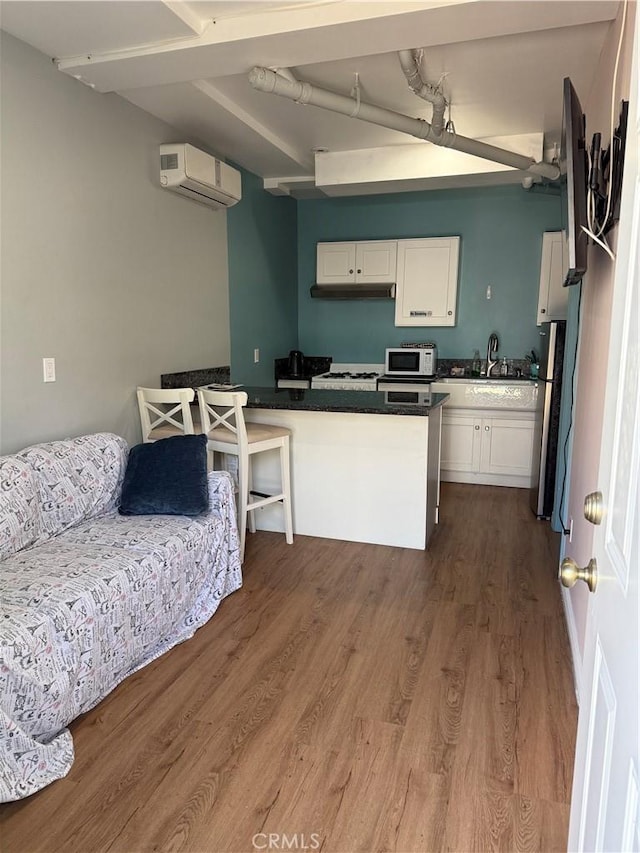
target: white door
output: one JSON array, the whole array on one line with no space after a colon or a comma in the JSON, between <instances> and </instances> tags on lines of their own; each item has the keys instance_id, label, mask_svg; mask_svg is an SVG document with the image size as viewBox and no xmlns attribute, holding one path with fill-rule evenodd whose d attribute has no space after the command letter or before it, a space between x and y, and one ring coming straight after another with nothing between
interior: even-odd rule
<instances>
[{"instance_id":1,"label":"white door","mask_svg":"<svg viewBox=\"0 0 640 853\"><path fill-rule=\"evenodd\" d=\"M535 424L532 420L519 419L515 417L495 417L484 419L482 423L482 450L480 470L486 473L511 475L516 476L530 476L533 451L533 440Z\"/></svg>"},{"instance_id":2,"label":"white door","mask_svg":"<svg viewBox=\"0 0 640 853\"><path fill-rule=\"evenodd\" d=\"M538 304L537 325L548 322L563 320L567 319L568 289L563 286L563 232L544 232L543 237L543 242Z\"/></svg>"},{"instance_id":3,"label":"white door","mask_svg":"<svg viewBox=\"0 0 640 853\"><path fill-rule=\"evenodd\" d=\"M444 410L442 420L442 438L441 467L443 471L478 472L480 463L481 419L472 415L456 414L450 413Z\"/></svg>"},{"instance_id":4,"label":"white door","mask_svg":"<svg viewBox=\"0 0 640 853\"><path fill-rule=\"evenodd\" d=\"M397 246L398 259L395 322L395 326L456 326L457 281L460 237L444 238L427 238L411 240L399 240Z\"/></svg>"},{"instance_id":5,"label":"white door","mask_svg":"<svg viewBox=\"0 0 640 853\"><path fill-rule=\"evenodd\" d=\"M356 282L365 283L392 283L396 282L397 248L397 241L366 241L356 244Z\"/></svg>"},{"instance_id":6,"label":"white door","mask_svg":"<svg viewBox=\"0 0 640 853\"><path fill-rule=\"evenodd\" d=\"M589 603L581 678L581 693L569 836L570 851L640 851L639 807L638 593L639 532L640 420L640 345L638 279L640 264L638 244L640 237L640 191L638 169L638 150L640 139L637 110L638 90L638 29L637 24L622 202L617 251L605 407L598 485L603 497L604 519L594 530L594 557L597 561L598 583Z\"/></svg>"},{"instance_id":7,"label":"white door","mask_svg":"<svg viewBox=\"0 0 640 853\"><path fill-rule=\"evenodd\" d=\"M317 263L316 282L320 284L341 284L354 282L355 278L356 244L352 242L342 242L338 243L317 243Z\"/></svg>"}]
</instances>

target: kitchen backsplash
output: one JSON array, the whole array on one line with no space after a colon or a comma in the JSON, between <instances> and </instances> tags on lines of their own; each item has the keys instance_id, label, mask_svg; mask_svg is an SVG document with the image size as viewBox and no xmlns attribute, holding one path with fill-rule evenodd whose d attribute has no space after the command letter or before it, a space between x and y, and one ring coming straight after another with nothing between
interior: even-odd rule
<instances>
[{"instance_id":1,"label":"kitchen backsplash","mask_svg":"<svg viewBox=\"0 0 640 853\"><path fill-rule=\"evenodd\" d=\"M451 359L439 358L437 375L440 377L454 376L458 370L462 370L462 376L472 376L472 371L473 359ZM515 376L519 373L524 379L530 376L530 363L524 359L511 359L507 357L507 361L509 368L508 376ZM492 376L499 377L499 363L492 369Z\"/></svg>"},{"instance_id":2,"label":"kitchen backsplash","mask_svg":"<svg viewBox=\"0 0 640 853\"><path fill-rule=\"evenodd\" d=\"M171 373L161 375L161 387L166 389L191 387L195 388L213 383L227 383L231 382L230 373L230 367L226 365L216 367ZM439 358L438 363L438 377L446 377L454 375L452 369L462 370L462 376L472 376L472 359L449 359ZM311 377L328 371L333 360L331 357L305 356L305 377ZM524 359L507 359L509 366L509 376L517 376L518 370L523 378L528 378L530 364ZM288 357L274 359L274 381L288 377ZM500 371L497 366L493 371L493 375L498 376Z\"/></svg>"},{"instance_id":3,"label":"kitchen backsplash","mask_svg":"<svg viewBox=\"0 0 640 853\"><path fill-rule=\"evenodd\" d=\"M165 389L182 388L195 388L214 383L220 383L225 384L230 382L230 367L228 365L216 367L171 373L161 375L161 388Z\"/></svg>"}]
</instances>

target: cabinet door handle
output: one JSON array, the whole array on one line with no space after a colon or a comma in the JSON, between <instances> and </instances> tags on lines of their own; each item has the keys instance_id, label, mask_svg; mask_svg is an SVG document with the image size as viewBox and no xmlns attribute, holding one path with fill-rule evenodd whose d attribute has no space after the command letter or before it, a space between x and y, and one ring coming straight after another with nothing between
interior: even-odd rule
<instances>
[{"instance_id":1,"label":"cabinet door handle","mask_svg":"<svg viewBox=\"0 0 640 853\"><path fill-rule=\"evenodd\" d=\"M485 431L489 431L490 429L490 428L487 424L485 427Z\"/></svg>"},{"instance_id":2,"label":"cabinet door handle","mask_svg":"<svg viewBox=\"0 0 640 853\"><path fill-rule=\"evenodd\" d=\"M353 269L349 269L349 274L353 274L354 270Z\"/></svg>"},{"instance_id":3,"label":"cabinet door handle","mask_svg":"<svg viewBox=\"0 0 640 853\"><path fill-rule=\"evenodd\" d=\"M359 268L357 271L358 274L361 274L362 272L361 268L360 270Z\"/></svg>"},{"instance_id":4,"label":"cabinet door handle","mask_svg":"<svg viewBox=\"0 0 640 853\"><path fill-rule=\"evenodd\" d=\"M453 312L450 310L447 312L449 317L450 316L451 316Z\"/></svg>"},{"instance_id":5,"label":"cabinet door handle","mask_svg":"<svg viewBox=\"0 0 640 853\"><path fill-rule=\"evenodd\" d=\"M544 308L541 309L541 314L545 314L546 313L546 309Z\"/></svg>"},{"instance_id":6,"label":"cabinet door handle","mask_svg":"<svg viewBox=\"0 0 640 853\"><path fill-rule=\"evenodd\" d=\"M474 428L477 432L480 428L480 426L479 425L475 425Z\"/></svg>"}]
</instances>

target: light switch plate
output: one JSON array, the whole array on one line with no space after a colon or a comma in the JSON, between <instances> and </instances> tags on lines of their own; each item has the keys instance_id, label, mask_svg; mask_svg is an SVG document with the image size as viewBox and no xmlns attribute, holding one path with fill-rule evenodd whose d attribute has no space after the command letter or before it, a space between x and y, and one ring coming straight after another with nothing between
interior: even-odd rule
<instances>
[{"instance_id":1,"label":"light switch plate","mask_svg":"<svg viewBox=\"0 0 640 853\"><path fill-rule=\"evenodd\" d=\"M46 357L42 359L43 365L43 382L56 382L55 358L46 358Z\"/></svg>"}]
</instances>

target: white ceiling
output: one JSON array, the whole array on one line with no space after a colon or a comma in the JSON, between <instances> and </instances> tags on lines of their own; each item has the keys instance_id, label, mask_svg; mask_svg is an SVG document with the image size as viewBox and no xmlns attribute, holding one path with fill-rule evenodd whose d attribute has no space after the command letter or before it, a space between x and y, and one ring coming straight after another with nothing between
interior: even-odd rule
<instances>
[{"instance_id":1,"label":"white ceiling","mask_svg":"<svg viewBox=\"0 0 640 853\"><path fill-rule=\"evenodd\" d=\"M394 0L300 0L292 2L238 0L177 2L153 0L43 0L5 0L0 3L0 27L55 59L60 70L103 92L115 92L177 128L179 136L264 177L268 190L302 197L520 181L520 173L426 143L389 129L253 90L247 76L253 66L290 69L296 78L348 96L358 75L361 100L429 121L432 107L410 92L396 56L399 49L423 48L423 70L430 83L441 83L457 133L472 138L502 137L501 146L515 150L545 149L547 160L560 137L562 80L569 75L584 104L590 92L595 67L619 3L606 0L497 0L437 0L433 2ZM322 190L315 185L316 165L323 175Z\"/></svg>"}]
</instances>

